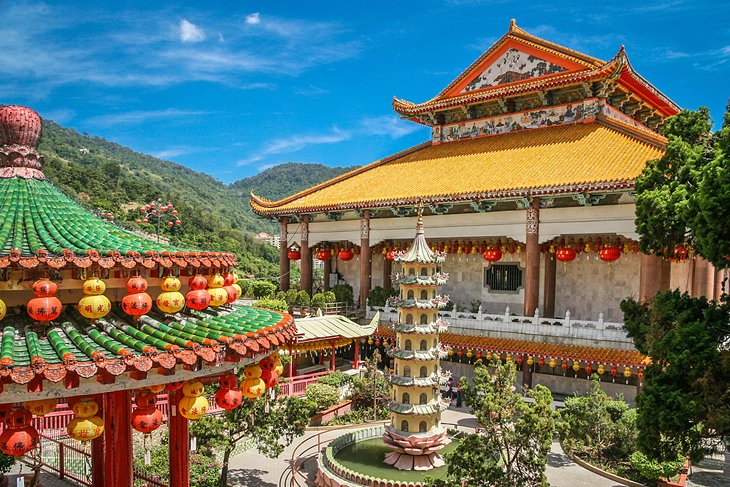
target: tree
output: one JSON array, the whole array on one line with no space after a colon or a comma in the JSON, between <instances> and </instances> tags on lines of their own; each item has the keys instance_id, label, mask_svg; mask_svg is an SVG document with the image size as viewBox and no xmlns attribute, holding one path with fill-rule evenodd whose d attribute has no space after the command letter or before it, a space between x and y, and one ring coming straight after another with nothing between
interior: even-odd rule
<instances>
[{"instance_id":1,"label":"tree","mask_svg":"<svg viewBox=\"0 0 730 487\"><path fill-rule=\"evenodd\" d=\"M261 280L255 280L250 282L251 286L251 291L254 297L258 299L262 299L269 298L274 295L277 289L275 285L269 281Z\"/></svg>"},{"instance_id":2,"label":"tree","mask_svg":"<svg viewBox=\"0 0 730 487\"><path fill-rule=\"evenodd\" d=\"M376 349L371 356L364 360L365 371L362 377L353 377L351 392L351 398L353 402L353 408L362 408L371 407L373 412L372 420L379 419L378 405L391 396L391 388L384 375L378 368L381 358L380 352Z\"/></svg>"},{"instance_id":3,"label":"tree","mask_svg":"<svg viewBox=\"0 0 730 487\"><path fill-rule=\"evenodd\" d=\"M219 487L227 487L228 470L230 457L239 441L246 438L254 442L258 451L272 458L279 456L284 448L292 442L295 437L303 434L304 428L310 421L310 409L305 400L295 397L271 396L267 393L255 400L245 399L242 405L235 409L218 415L208 415L191 424L190 430L197 438L200 448L211 450L222 450L223 454L221 475L219 481Z\"/></svg>"},{"instance_id":4,"label":"tree","mask_svg":"<svg viewBox=\"0 0 730 487\"><path fill-rule=\"evenodd\" d=\"M730 229L726 223L730 214L730 207L727 203L730 191L730 104L721 130L712 134L709 110L703 107L696 111L685 110L668 120L665 132L668 140L665 153L662 158L648 162L646 167L636 181L636 228L641 237L640 247L643 252L671 257L676 246L687 244L718 268L724 268L730 266Z\"/></svg>"},{"instance_id":5,"label":"tree","mask_svg":"<svg viewBox=\"0 0 730 487\"><path fill-rule=\"evenodd\" d=\"M448 480L441 481L441 485L460 486L464 480L471 486L491 486L502 487L547 485L545 474L548 454L555 430L554 412L551 408L552 396L548 389L540 385L531 390L526 388L525 393L534 402L526 402L520 394L515 392L515 365L510 361L504 365L496 361L491 364L493 370L483 365L475 365L472 386L462 377L462 393L465 401L479 421L485 431L466 436L452 452L446 455Z\"/></svg>"},{"instance_id":6,"label":"tree","mask_svg":"<svg viewBox=\"0 0 730 487\"><path fill-rule=\"evenodd\" d=\"M693 298L676 290L657 294L651 305L627 299L620 305L625 317L625 328L639 351L651 357L653 362L646 368L643 389L637 398L639 435L639 448L652 458L663 460L675 460L677 451L696 460L701 457L709 439L730 441L730 350L726 347L730 336L730 301L726 294L721 302L709 301L705 298Z\"/></svg>"}]
</instances>

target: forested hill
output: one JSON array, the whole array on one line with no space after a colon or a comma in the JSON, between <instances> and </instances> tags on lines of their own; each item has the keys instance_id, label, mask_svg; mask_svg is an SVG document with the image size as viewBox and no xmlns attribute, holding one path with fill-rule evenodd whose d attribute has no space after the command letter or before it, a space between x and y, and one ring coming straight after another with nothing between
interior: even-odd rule
<instances>
[{"instance_id":1,"label":"forested hill","mask_svg":"<svg viewBox=\"0 0 730 487\"><path fill-rule=\"evenodd\" d=\"M191 170L181 165L136 152L128 148L95 136L82 135L74 130L64 128L51 121L44 120L40 150L46 157L44 172L53 183L89 209L110 210L121 224L135 225L139 206L156 199L172 203L178 210L182 225L173 229L174 233L165 227L164 234L174 242L212 250L232 251L238 255L241 271L259 276L276 276L278 269L278 252L275 247L262 244L253 238L253 234L263 231L272 232L277 230L272 222L256 217L250 210L247 193L250 189L269 198L279 198L299 191L344 172L340 167L327 174L332 169L319 165L312 171L307 170L308 164L291 164L296 168L292 176L278 166L229 186L208 175ZM279 182L287 189L279 189ZM152 228L143 229L152 233Z\"/></svg>"},{"instance_id":2,"label":"forested hill","mask_svg":"<svg viewBox=\"0 0 730 487\"><path fill-rule=\"evenodd\" d=\"M359 166L347 167L329 167L321 164L287 163L273 167L253 176L239 180L231 184L231 188L240 191L241 196L247 197L252 188L257 195L273 201L278 200L345 173L357 168Z\"/></svg>"}]
</instances>

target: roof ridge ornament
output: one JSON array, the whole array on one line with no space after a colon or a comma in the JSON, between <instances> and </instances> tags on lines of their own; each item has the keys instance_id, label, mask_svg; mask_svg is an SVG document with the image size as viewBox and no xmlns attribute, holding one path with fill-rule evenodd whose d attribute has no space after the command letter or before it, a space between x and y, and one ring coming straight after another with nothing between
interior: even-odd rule
<instances>
[{"instance_id":1,"label":"roof ridge ornament","mask_svg":"<svg viewBox=\"0 0 730 487\"><path fill-rule=\"evenodd\" d=\"M38 145L42 131L42 121L38 113L27 107L16 105L8 105L0 109L0 178L11 178L20 177L26 179L45 179L42 169L44 158L36 149Z\"/></svg>"}]
</instances>

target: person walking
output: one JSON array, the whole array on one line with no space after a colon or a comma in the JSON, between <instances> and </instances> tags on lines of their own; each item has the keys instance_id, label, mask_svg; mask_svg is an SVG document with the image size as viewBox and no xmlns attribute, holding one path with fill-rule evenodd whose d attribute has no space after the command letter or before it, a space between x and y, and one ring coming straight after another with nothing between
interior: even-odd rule
<instances>
[{"instance_id":1,"label":"person walking","mask_svg":"<svg viewBox=\"0 0 730 487\"><path fill-rule=\"evenodd\" d=\"M456 404L457 409L458 408L462 407L462 385L460 380L457 380Z\"/></svg>"}]
</instances>

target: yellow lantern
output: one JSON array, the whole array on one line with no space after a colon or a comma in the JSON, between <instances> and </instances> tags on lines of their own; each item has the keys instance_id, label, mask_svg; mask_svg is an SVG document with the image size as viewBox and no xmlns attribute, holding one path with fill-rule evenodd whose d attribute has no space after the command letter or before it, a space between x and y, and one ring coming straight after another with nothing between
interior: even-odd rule
<instances>
[{"instance_id":1,"label":"yellow lantern","mask_svg":"<svg viewBox=\"0 0 730 487\"><path fill-rule=\"evenodd\" d=\"M373 344L373 340L372 336L370 337L369 337L367 341L368 345L372 345Z\"/></svg>"},{"instance_id":2,"label":"yellow lantern","mask_svg":"<svg viewBox=\"0 0 730 487\"><path fill-rule=\"evenodd\" d=\"M243 292L241 287L239 284L235 283L230 286L234 287L237 290L238 294L239 297L243 296Z\"/></svg>"},{"instance_id":3,"label":"yellow lantern","mask_svg":"<svg viewBox=\"0 0 730 487\"><path fill-rule=\"evenodd\" d=\"M549 362L549 366L552 368L555 368L557 364L556 360L553 358L551 358Z\"/></svg>"},{"instance_id":4,"label":"yellow lantern","mask_svg":"<svg viewBox=\"0 0 730 487\"><path fill-rule=\"evenodd\" d=\"M84 294L89 295L101 295L105 292L106 288L104 281L97 277L92 277L84 282L82 287Z\"/></svg>"},{"instance_id":5,"label":"yellow lantern","mask_svg":"<svg viewBox=\"0 0 730 487\"><path fill-rule=\"evenodd\" d=\"M282 377L284 370L283 364L280 357L278 352L277 352L272 355L272 359L274 360L274 370L280 378L281 377Z\"/></svg>"},{"instance_id":6,"label":"yellow lantern","mask_svg":"<svg viewBox=\"0 0 730 487\"><path fill-rule=\"evenodd\" d=\"M201 418L207 414L209 407L208 399L201 395L202 396L186 396L181 399L178 404L178 410L183 417L189 420L196 420Z\"/></svg>"},{"instance_id":7,"label":"yellow lantern","mask_svg":"<svg viewBox=\"0 0 730 487\"><path fill-rule=\"evenodd\" d=\"M466 354L467 358L471 358L473 355L473 351L471 349L467 349L467 350Z\"/></svg>"},{"instance_id":8,"label":"yellow lantern","mask_svg":"<svg viewBox=\"0 0 730 487\"><path fill-rule=\"evenodd\" d=\"M209 288L221 288L225 285L225 281L224 277L220 274L216 274L209 276L207 279Z\"/></svg>"},{"instance_id":9,"label":"yellow lantern","mask_svg":"<svg viewBox=\"0 0 730 487\"><path fill-rule=\"evenodd\" d=\"M182 293L175 291L161 293L156 299L156 303L159 309L165 313L169 314L173 314L181 310L185 305L185 298Z\"/></svg>"},{"instance_id":10,"label":"yellow lantern","mask_svg":"<svg viewBox=\"0 0 730 487\"><path fill-rule=\"evenodd\" d=\"M580 369L580 365L578 361L574 361L572 365L572 369L577 373Z\"/></svg>"},{"instance_id":11,"label":"yellow lantern","mask_svg":"<svg viewBox=\"0 0 730 487\"><path fill-rule=\"evenodd\" d=\"M160 384L158 385L148 386L147 389L153 393L158 394L164 391L166 386L164 385L166 384Z\"/></svg>"},{"instance_id":12,"label":"yellow lantern","mask_svg":"<svg viewBox=\"0 0 730 487\"><path fill-rule=\"evenodd\" d=\"M182 285L178 277L172 276L166 276L162 281L160 285L162 291L167 292L175 292L180 291Z\"/></svg>"},{"instance_id":13,"label":"yellow lantern","mask_svg":"<svg viewBox=\"0 0 730 487\"><path fill-rule=\"evenodd\" d=\"M78 303L77 308L80 314L85 317L92 320L100 319L108 314L111 310L111 304L108 298L102 294L106 289L105 283L97 277L92 277L84 282L82 288L85 295Z\"/></svg>"},{"instance_id":14,"label":"yellow lantern","mask_svg":"<svg viewBox=\"0 0 730 487\"><path fill-rule=\"evenodd\" d=\"M85 418L94 416L98 413L99 407L97 403L92 399L85 398L87 399L80 399L77 403L73 405L72 409L76 417Z\"/></svg>"},{"instance_id":15,"label":"yellow lantern","mask_svg":"<svg viewBox=\"0 0 730 487\"><path fill-rule=\"evenodd\" d=\"M201 381L195 380L188 380L183 383L182 391L184 396L197 397L203 395L204 391L204 386Z\"/></svg>"},{"instance_id":16,"label":"yellow lantern","mask_svg":"<svg viewBox=\"0 0 730 487\"><path fill-rule=\"evenodd\" d=\"M89 441L98 438L104 432L104 424L102 419L96 416L85 418L73 418L69 423L67 429L68 434L70 437L79 441Z\"/></svg>"},{"instance_id":17,"label":"yellow lantern","mask_svg":"<svg viewBox=\"0 0 730 487\"><path fill-rule=\"evenodd\" d=\"M215 307L220 306L226 303L229 297L227 292L222 288L209 288L207 291L210 296L211 300L210 301L210 305Z\"/></svg>"},{"instance_id":18,"label":"yellow lantern","mask_svg":"<svg viewBox=\"0 0 730 487\"><path fill-rule=\"evenodd\" d=\"M0 320L2 320L6 315L7 311L7 307L5 303L0 298Z\"/></svg>"},{"instance_id":19,"label":"yellow lantern","mask_svg":"<svg viewBox=\"0 0 730 487\"><path fill-rule=\"evenodd\" d=\"M87 295L80 300L77 306L79 313L86 318L93 320L99 319L107 315L111 310L111 304L108 298L103 295Z\"/></svg>"},{"instance_id":20,"label":"yellow lantern","mask_svg":"<svg viewBox=\"0 0 730 487\"><path fill-rule=\"evenodd\" d=\"M240 389L244 396L250 399L255 399L259 397L264 393L266 389L266 385L264 381L260 378L247 378L242 381Z\"/></svg>"},{"instance_id":21,"label":"yellow lantern","mask_svg":"<svg viewBox=\"0 0 730 487\"><path fill-rule=\"evenodd\" d=\"M625 367L623 374L625 378L629 379L632 375L632 371L630 367Z\"/></svg>"},{"instance_id":22,"label":"yellow lantern","mask_svg":"<svg viewBox=\"0 0 730 487\"><path fill-rule=\"evenodd\" d=\"M511 354L507 354L506 358L506 362L512 362L513 360L513 358Z\"/></svg>"},{"instance_id":23,"label":"yellow lantern","mask_svg":"<svg viewBox=\"0 0 730 487\"><path fill-rule=\"evenodd\" d=\"M605 367L603 364L599 364L597 368L597 372L599 375L603 375L605 372Z\"/></svg>"},{"instance_id":24,"label":"yellow lantern","mask_svg":"<svg viewBox=\"0 0 730 487\"><path fill-rule=\"evenodd\" d=\"M486 353L486 357L487 361L491 361L493 357L493 355L491 351L490 351Z\"/></svg>"},{"instance_id":25,"label":"yellow lantern","mask_svg":"<svg viewBox=\"0 0 730 487\"><path fill-rule=\"evenodd\" d=\"M449 347L448 352L448 356L450 356L450 357L454 355L454 352L453 347Z\"/></svg>"},{"instance_id":26,"label":"yellow lantern","mask_svg":"<svg viewBox=\"0 0 730 487\"><path fill-rule=\"evenodd\" d=\"M534 363L534 357L530 355L527 359L527 365L532 366Z\"/></svg>"},{"instance_id":27,"label":"yellow lantern","mask_svg":"<svg viewBox=\"0 0 730 487\"><path fill-rule=\"evenodd\" d=\"M50 398L43 400L28 401L24 403L25 408L32 414L36 416L44 416L56 410L57 400L54 398Z\"/></svg>"}]
</instances>

